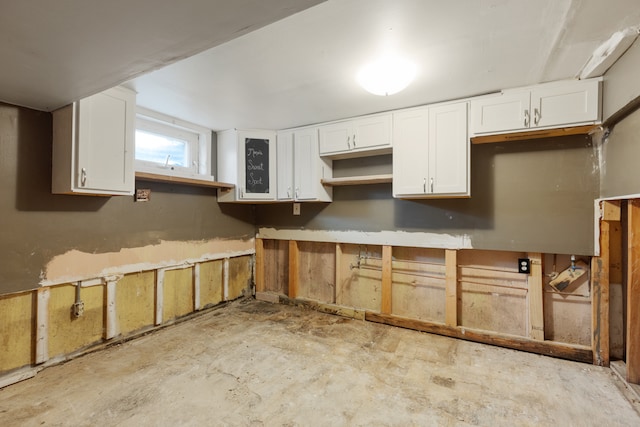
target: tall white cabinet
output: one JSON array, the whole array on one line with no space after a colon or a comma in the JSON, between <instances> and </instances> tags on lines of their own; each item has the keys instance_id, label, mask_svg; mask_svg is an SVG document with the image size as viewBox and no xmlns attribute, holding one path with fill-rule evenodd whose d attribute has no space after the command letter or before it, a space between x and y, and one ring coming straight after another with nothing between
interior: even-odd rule
<instances>
[{"instance_id":1,"label":"tall white cabinet","mask_svg":"<svg viewBox=\"0 0 640 427\"><path fill-rule=\"evenodd\" d=\"M393 196L400 198L465 197L470 195L469 172L469 141L467 129L468 102L459 102L418 108L396 112L393 116L393 139L394 143L393 164Z\"/></svg>"},{"instance_id":2,"label":"tall white cabinet","mask_svg":"<svg viewBox=\"0 0 640 427\"><path fill-rule=\"evenodd\" d=\"M319 154L318 133L318 127L310 127L277 132L277 200L282 201L332 201L332 189L322 185L321 180L332 176L332 161L321 158Z\"/></svg>"},{"instance_id":3,"label":"tall white cabinet","mask_svg":"<svg viewBox=\"0 0 640 427\"><path fill-rule=\"evenodd\" d=\"M230 190L218 189L218 202L243 202L252 203L276 200L276 166L277 162L276 143L276 135L274 131L262 130L238 130L234 129L217 132L218 176L219 181L235 184L235 188Z\"/></svg>"},{"instance_id":4,"label":"tall white cabinet","mask_svg":"<svg viewBox=\"0 0 640 427\"><path fill-rule=\"evenodd\" d=\"M52 192L58 194L99 195L132 195L135 187L134 164L135 113L136 93L120 86L83 99L53 112L52 188Z\"/></svg>"}]
</instances>

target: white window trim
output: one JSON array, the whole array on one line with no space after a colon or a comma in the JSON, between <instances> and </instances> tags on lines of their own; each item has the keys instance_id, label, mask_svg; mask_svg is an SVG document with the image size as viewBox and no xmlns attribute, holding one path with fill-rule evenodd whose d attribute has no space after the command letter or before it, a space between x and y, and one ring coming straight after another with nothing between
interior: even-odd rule
<instances>
[{"instance_id":1,"label":"white window trim","mask_svg":"<svg viewBox=\"0 0 640 427\"><path fill-rule=\"evenodd\" d=\"M138 172L144 172L169 176L181 177L206 181L216 181L211 174L211 158L212 142L211 140L212 130L151 110L141 107L137 107L136 112L136 129L147 130L152 130L158 133L162 133L163 128L171 130L167 133L175 132L178 133L182 131L188 134L196 134L198 138L197 144L191 144L190 149L190 162L196 162L193 168L181 167L170 167L149 161L135 160L135 170Z\"/></svg>"}]
</instances>

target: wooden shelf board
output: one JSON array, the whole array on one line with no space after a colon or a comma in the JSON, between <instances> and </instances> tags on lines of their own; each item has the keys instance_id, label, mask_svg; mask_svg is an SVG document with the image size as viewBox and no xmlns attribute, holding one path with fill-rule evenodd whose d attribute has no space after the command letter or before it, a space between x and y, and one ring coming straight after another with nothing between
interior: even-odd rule
<instances>
[{"instance_id":1,"label":"wooden shelf board","mask_svg":"<svg viewBox=\"0 0 640 427\"><path fill-rule=\"evenodd\" d=\"M554 137L563 136L587 134L596 129L600 125L586 125L584 126L578 126L562 128L538 130L532 130L528 131L502 134L497 134L476 136L471 138L471 144L477 144L506 142L533 139Z\"/></svg>"},{"instance_id":2,"label":"wooden shelf board","mask_svg":"<svg viewBox=\"0 0 640 427\"><path fill-rule=\"evenodd\" d=\"M229 189L235 188L233 184L214 181L208 181L189 178L167 176L165 175L142 172L136 172L134 177L138 180L160 182L166 182L170 183L188 185L212 188Z\"/></svg>"},{"instance_id":3,"label":"wooden shelf board","mask_svg":"<svg viewBox=\"0 0 640 427\"><path fill-rule=\"evenodd\" d=\"M392 174L383 174L379 175L358 176L324 179L320 180L322 184L328 186L337 186L358 185L367 184L392 183Z\"/></svg>"}]
</instances>

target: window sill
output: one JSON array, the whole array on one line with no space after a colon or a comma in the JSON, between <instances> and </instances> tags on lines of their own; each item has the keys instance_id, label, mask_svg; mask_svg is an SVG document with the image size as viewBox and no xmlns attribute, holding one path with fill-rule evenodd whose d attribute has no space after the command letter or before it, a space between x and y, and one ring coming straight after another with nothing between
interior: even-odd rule
<instances>
[{"instance_id":1,"label":"window sill","mask_svg":"<svg viewBox=\"0 0 640 427\"><path fill-rule=\"evenodd\" d=\"M190 178L179 177L136 171L135 176L136 180L159 182L164 182L178 184L197 186L203 187L225 189L229 190L235 187L233 184L221 182L202 180Z\"/></svg>"}]
</instances>

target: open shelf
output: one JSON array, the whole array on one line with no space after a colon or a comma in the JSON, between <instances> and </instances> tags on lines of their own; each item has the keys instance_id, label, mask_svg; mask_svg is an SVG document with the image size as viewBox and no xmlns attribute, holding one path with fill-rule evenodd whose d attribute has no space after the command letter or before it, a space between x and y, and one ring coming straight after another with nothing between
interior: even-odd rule
<instances>
[{"instance_id":1,"label":"open shelf","mask_svg":"<svg viewBox=\"0 0 640 427\"><path fill-rule=\"evenodd\" d=\"M326 186L337 186L360 185L371 184L388 183L392 183L392 174L383 174L379 175L355 176L336 178L322 179L321 183Z\"/></svg>"},{"instance_id":2,"label":"open shelf","mask_svg":"<svg viewBox=\"0 0 640 427\"><path fill-rule=\"evenodd\" d=\"M189 178L167 176L165 175L142 172L136 172L135 175L136 180L160 182L166 182L170 183L188 185L212 188L229 189L235 188L233 184L214 181L208 181Z\"/></svg>"}]
</instances>

